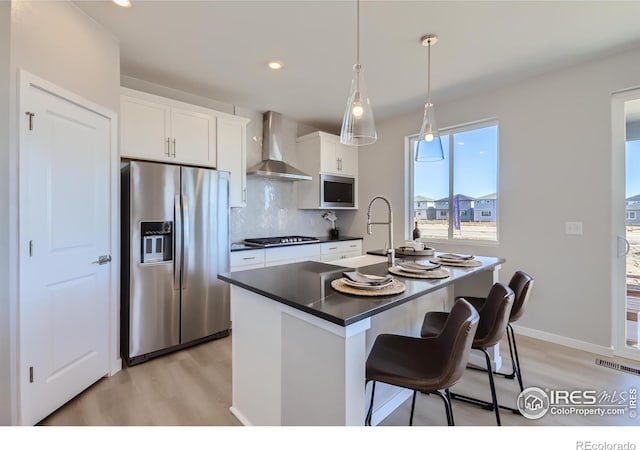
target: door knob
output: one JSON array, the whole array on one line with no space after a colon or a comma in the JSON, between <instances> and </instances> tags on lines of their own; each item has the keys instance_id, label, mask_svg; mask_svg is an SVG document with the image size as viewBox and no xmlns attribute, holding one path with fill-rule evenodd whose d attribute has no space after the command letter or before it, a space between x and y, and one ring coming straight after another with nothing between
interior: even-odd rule
<instances>
[{"instance_id":1,"label":"door knob","mask_svg":"<svg viewBox=\"0 0 640 450\"><path fill-rule=\"evenodd\" d=\"M103 265L109 263L111 260L111 256L109 255L102 255L98 257L98 260L91 262L94 264Z\"/></svg>"}]
</instances>

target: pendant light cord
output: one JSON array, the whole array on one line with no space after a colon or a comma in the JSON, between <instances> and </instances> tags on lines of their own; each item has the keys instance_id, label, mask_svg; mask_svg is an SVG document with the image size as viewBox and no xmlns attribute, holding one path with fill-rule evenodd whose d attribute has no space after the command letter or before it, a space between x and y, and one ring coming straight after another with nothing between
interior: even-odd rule
<instances>
[{"instance_id":1,"label":"pendant light cord","mask_svg":"<svg viewBox=\"0 0 640 450\"><path fill-rule=\"evenodd\" d=\"M360 24L359 26L360 20L360 0L357 0L357 5L356 36L356 64L359 68L360 64L360 58L359 60L360 54L359 50L360 44Z\"/></svg>"},{"instance_id":2,"label":"pendant light cord","mask_svg":"<svg viewBox=\"0 0 640 450\"><path fill-rule=\"evenodd\" d=\"M428 42L428 89L427 104L429 105L431 104L430 89L430 65L431 67L430 60L430 59L431 39Z\"/></svg>"}]
</instances>

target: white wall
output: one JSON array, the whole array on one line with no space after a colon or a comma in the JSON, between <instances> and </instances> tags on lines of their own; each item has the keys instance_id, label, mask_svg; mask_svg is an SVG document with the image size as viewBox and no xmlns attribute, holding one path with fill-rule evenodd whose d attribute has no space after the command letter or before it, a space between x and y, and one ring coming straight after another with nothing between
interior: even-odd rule
<instances>
[{"instance_id":1,"label":"white wall","mask_svg":"<svg viewBox=\"0 0 640 450\"><path fill-rule=\"evenodd\" d=\"M496 90L443 103L435 102L438 121L441 128L488 118L499 120L499 244L495 246L438 245L437 250L469 252L506 257L500 279L506 282L514 271L520 269L531 273L536 280L530 305L519 325L605 347L611 347L611 276L609 268L614 240L611 224L612 161L611 140L611 93L640 84L640 51L636 50L542 76ZM396 243L405 238L405 194L404 137L418 132L422 111L417 111L378 124L378 143L359 149L360 204L365 206L376 193L389 196L394 206L395 236ZM349 235L365 231L366 211L364 207L351 217ZM375 228L373 237L365 237L364 250L379 248L385 244L385 229ZM564 221L583 221L584 236L569 236L564 233Z\"/></svg>"},{"instance_id":2,"label":"white wall","mask_svg":"<svg viewBox=\"0 0 640 450\"><path fill-rule=\"evenodd\" d=\"M16 132L17 128L17 74L19 69L24 69L63 88L114 111L119 110L119 88L120 80L119 43L99 25L89 18L72 3L64 1L47 2L14 1L1 3L3 14L10 4L11 10L10 22L6 28L4 22L0 24L2 34L10 31L10 76L9 165L1 164L2 170L8 169L10 177L1 177L3 181L9 178L9 232L5 234L4 223L0 222L1 239L9 238L9 275L10 321L15 331L17 304L17 207L18 203L17 182L17 158L18 152ZM3 400L0 404L0 423L5 423L7 404ZM0 375L0 393L5 392L10 383L6 377ZM9 366L15 375L17 368L14 354ZM10 390L14 401L17 394L14 384ZM15 403L11 414L15 423ZM3 277L6 270L0 269ZM0 359L4 355L0 348ZM4 252L6 246L0 245Z\"/></svg>"},{"instance_id":3,"label":"white wall","mask_svg":"<svg viewBox=\"0 0 640 450\"><path fill-rule=\"evenodd\" d=\"M11 375L10 366L9 276L9 217L8 213L9 197L9 58L10 8L9 2L0 2L0 381L0 404L0 425L11 423L11 401L9 380Z\"/></svg>"}]
</instances>

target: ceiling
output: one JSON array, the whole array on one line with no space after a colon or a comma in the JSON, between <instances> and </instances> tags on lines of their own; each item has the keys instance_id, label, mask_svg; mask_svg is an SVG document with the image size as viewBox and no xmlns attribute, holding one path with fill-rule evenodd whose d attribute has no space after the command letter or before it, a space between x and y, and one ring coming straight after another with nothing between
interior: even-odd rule
<instances>
[{"instance_id":1,"label":"ceiling","mask_svg":"<svg viewBox=\"0 0 640 450\"><path fill-rule=\"evenodd\" d=\"M133 7L125 9L107 1L75 1L87 14L103 25L121 41L121 74L259 111L274 110L298 121L324 129L339 129L351 81L352 67L355 62L356 1L133 1ZM435 103L531 77L589 60L640 46L640 2L592 1L466 1L382 1L362 0L360 7L361 39L361 61L376 120L419 108L426 101L427 51L420 43L420 36L436 33L440 40L432 49L432 96ZM268 69L265 64L272 59L284 61L284 67L279 73Z\"/></svg>"}]
</instances>

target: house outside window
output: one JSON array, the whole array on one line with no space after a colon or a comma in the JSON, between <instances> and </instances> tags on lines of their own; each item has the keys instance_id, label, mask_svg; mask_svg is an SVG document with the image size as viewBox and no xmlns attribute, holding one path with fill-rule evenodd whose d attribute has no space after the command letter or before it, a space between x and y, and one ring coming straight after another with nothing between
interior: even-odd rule
<instances>
[{"instance_id":1,"label":"house outside window","mask_svg":"<svg viewBox=\"0 0 640 450\"><path fill-rule=\"evenodd\" d=\"M445 157L443 161L431 162L415 162L414 155L417 136L411 136L406 139L412 177L408 194L414 201L410 203L413 208L410 217L414 218L407 227L407 233L413 228L413 224L416 220L423 238L429 240L457 240L494 242L498 241L498 125L496 121L486 121L469 125L440 130Z\"/></svg>"}]
</instances>

